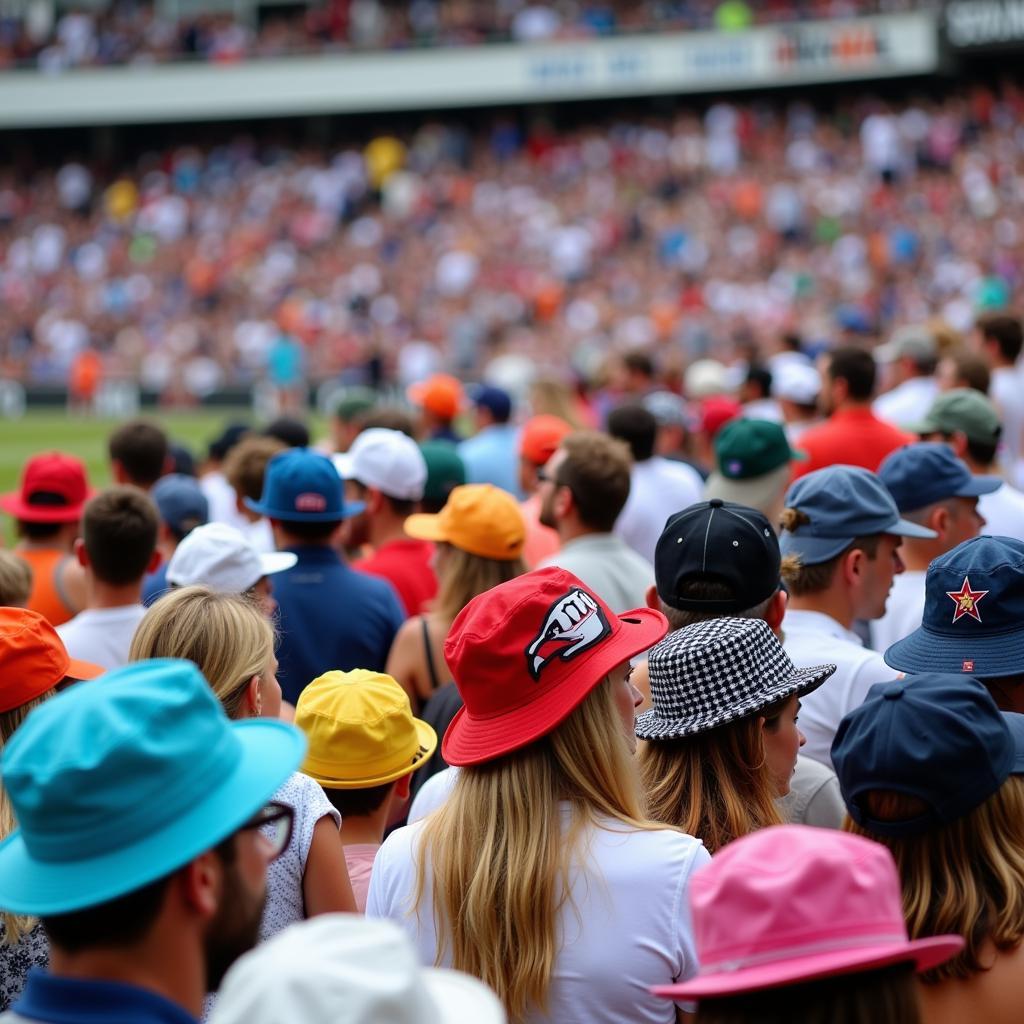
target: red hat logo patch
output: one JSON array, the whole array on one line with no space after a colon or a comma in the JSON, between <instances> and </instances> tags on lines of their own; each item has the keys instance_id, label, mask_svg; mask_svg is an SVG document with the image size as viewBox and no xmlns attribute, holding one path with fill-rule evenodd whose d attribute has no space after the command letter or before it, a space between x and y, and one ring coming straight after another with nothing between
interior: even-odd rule
<instances>
[{"instance_id":1,"label":"red hat logo patch","mask_svg":"<svg viewBox=\"0 0 1024 1024\"><path fill-rule=\"evenodd\" d=\"M990 591L975 591L971 589L969 578L965 577L961 589L954 592L946 592L948 597L955 603L956 608L951 622L955 623L964 616L969 616L980 623L982 620L977 607L981 601Z\"/></svg>"},{"instance_id":2,"label":"red hat logo patch","mask_svg":"<svg viewBox=\"0 0 1024 1024\"><path fill-rule=\"evenodd\" d=\"M295 510L299 512L314 513L318 513L326 511L327 505L327 499L321 494L313 492L299 493L295 498L294 502Z\"/></svg>"},{"instance_id":3,"label":"red hat logo patch","mask_svg":"<svg viewBox=\"0 0 1024 1024\"><path fill-rule=\"evenodd\" d=\"M611 628L603 611L592 596L579 588L575 588L551 605L537 634L526 649L526 654L530 675L536 681L544 667L556 658L566 661L573 659L596 644L611 633Z\"/></svg>"}]
</instances>

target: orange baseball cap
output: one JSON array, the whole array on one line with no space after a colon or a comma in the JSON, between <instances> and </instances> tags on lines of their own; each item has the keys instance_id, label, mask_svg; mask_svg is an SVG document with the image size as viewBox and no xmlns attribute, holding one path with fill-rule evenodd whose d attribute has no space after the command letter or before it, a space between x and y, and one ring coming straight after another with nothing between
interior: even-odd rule
<instances>
[{"instance_id":1,"label":"orange baseball cap","mask_svg":"<svg viewBox=\"0 0 1024 1024\"><path fill-rule=\"evenodd\" d=\"M514 498L504 490L489 484L469 484L455 487L451 492L445 505L438 514L413 514L405 520L404 529L407 534L418 539L445 542L470 553L482 557L505 561L513 560L522 554L526 533L524 521L518 505Z\"/></svg>"},{"instance_id":2,"label":"orange baseball cap","mask_svg":"<svg viewBox=\"0 0 1024 1024\"><path fill-rule=\"evenodd\" d=\"M465 402L465 394L461 382L453 376L442 374L435 374L426 380L412 384L407 391L408 398L414 404L443 419L451 420L459 413Z\"/></svg>"},{"instance_id":3,"label":"orange baseball cap","mask_svg":"<svg viewBox=\"0 0 1024 1024\"><path fill-rule=\"evenodd\" d=\"M47 692L68 677L80 680L90 680L104 673L104 669L94 664L70 658L63 643L52 625L38 613L27 609L0 606L0 711L8 711L23 705Z\"/></svg>"},{"instance_id":4,"label":"orange baseball cap","mask_svg":"<svg viewBox=\"0 0 1024 1024\"><path fill-rule=\"evenodd\" d=\"M545 465L566 435L572 432L572 426L560 417L548 414L531 417L522 427L519 446L520 456L537 466Z\"/></svg>"}]
</instances>

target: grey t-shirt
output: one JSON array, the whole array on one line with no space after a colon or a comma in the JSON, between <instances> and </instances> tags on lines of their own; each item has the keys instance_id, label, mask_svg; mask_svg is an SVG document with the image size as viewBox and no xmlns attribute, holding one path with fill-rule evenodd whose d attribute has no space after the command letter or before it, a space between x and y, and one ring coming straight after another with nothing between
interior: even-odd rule
<instances>
[{"instance_id":1,"label":"grey t-shirt","mask_svg":"<svg viewBox=\"0 0 1024 1024\"><path fill-rule=\"evenodd\" d=\"M835 773L825 765L810 758L800 755L797 759L797 764L791 784L790 793L777 802L782 813L789 823L836 829L841 828L846 813Z\"/></svg>"}]
</instances>

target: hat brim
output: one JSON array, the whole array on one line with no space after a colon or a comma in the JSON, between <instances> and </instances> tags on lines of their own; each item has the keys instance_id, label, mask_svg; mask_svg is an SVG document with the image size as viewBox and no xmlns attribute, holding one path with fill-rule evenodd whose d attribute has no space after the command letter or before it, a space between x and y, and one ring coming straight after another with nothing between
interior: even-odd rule
<instances>
[{"instance_id":1,"label":"hat brim","mask_svg":"<svg viewBox=\"0 0 1024 1024\"><path fill-rule=\"evenodd\" d=\"M529 745L555 729L615 667L654 645L664 637L668 628L667 620L661 612L647 608L640 608L617 615L618 627L607 640L597 645L574 663L574 669L560 684L542 692L514 710L487 718L471 716L464 706L456 714L442 739L442 756L449 765L466 766L485 763Z\"/></svg>"},{"instance_id":2,"label":"hat brim","mask_svg":"<svg viewBox=\"0 0 1024 1024\"><path fill-rule=\"evenodd\" d=\"M782 986L831 976L871 970L903 962L913 963L916 972L923 972L943 964L963 950L964 940L960 935L943 935L858 948L816 953L782 961L715 973L702 974L679 984L651 988L652 994L676 1000L699 1000Z\"/></svg>"},{"instance_id":3,"label":"hat brim","mask_svg":"<svg viewBox=\"0 0 1024 1024\"><path fill-rule=\"evenodd\" d=\"M230 723L241 746L241 756L230 774L196 796L193 808L138 842L123 844L110 853L77 861L45 862L32 857L20 830L15 832L0 845L0 906L11 912L36 916L62 914L105 903L164 877L231 835L259 810L298 767L306 747L302 734L292 727L272 720L251 720Z\"/></svg>"},{"instance_id":4,"label":"hat brim","mask_svg":"<svg viewBox=\"0 0 1024 1024\"><path fill-rule=\"evenodd\" d=\"M706 732L754 714L792 696L803 696L812 692L822 685L835 673L837 666L832 663L797 670L791 677L743 701L721 709L716 714L694 717L688 720L669 720L662 718L654 706L636 719L635 733L638 739L655 741L682 738Z\"/></svg>"},{"instance_id":5,"label":"hat brim","mask_svg":"<svg viewBox=\"0 0 1024 1024\"><path fill-rule=\"evenodd\" d=\"M1024 624L1020 630L1001 634L972 636L962 633L955 635L940 633L923 626L886 649L883 655L885 663L896 670L910 674L929 672L961 674L981 679L1020 674L1024 658Z\"/></svg>"},{"instance_id":6,"label":"hat brim","mask_svg":"<svg viewBox=\"0 0 1024 1024\"><path fill-rule=\"evenodd\" d=\"M973 475L969 483L958 490L955 496L967 498L983 496L994 492L1004 485L1004 480L1000 477L992 475Z\"/></svg>"},{"instance_id":7,"label":"hat brim","mask_svg":"<svg viewBox=\"0 0 1024 1024\"><path fill-rule=\"evenodd\" d=\"M286 551L277 551L259 554L262 576L270 576L287 570L297 565L298 557L294 552Z\"/></svg>"},{"instance_id":8,"label":"hat brim","mask_svg":"<svg viewBox=\"0 0 1024 1024\"><path fill-rule=\"evenodd\" d=\"M501 1005L494 993L481 981L461 972L442 968L422 968L422 979L436 1011L438 1024L463 1024L467 1021L472 1021L476 1024L505 1024L507 1018Z\"/></svg>"},{"instance_id":9,"label":"hat brim","mask_svg":"<svg viewBox=\"0 0 1024 1024\"><path fill-rule=\"evenodd\" d=\"M250 510L268 518L284 522L340 522L356 516L365 510L365 502L348 502L340 509L334 512L310 513L300 513L292 509L277 509L245 497L244 504Z\"/></svg>"},{"instance_id":10,"label":"hat brim","mask_svg":"<svg viewBox=\"0 0 1024 1024\"><path fill-rule=\"evenodd\" d=\"M441 524L441 518L439 514L425 513L414 513L405 519L403 527L406 534L416 539L438 542L445 542L449 541L449 536Z\"/></svg>"},{"instance_id":11,"label":"hat brim","mask_svg":"<svg viewBox=\"0 0 1024 1024\"><path fill-rule=\"evenodd\" d=\"M69 657L69 664L64 676L77 680L86 681L94 679L105 673L107 670L97 664Z\"/></svg>"},{"instance_id":12,"label":"hat brim","mask_svg":"<svg viewBox=\"0 0 1024 1024\"><path fill-rule=\"evenodd\" d=\"M0 509L15 518L25 522L45 524L59 524L75 522L81 519L86 502L92 498L96 492L89 489L81 503L63 506L43 506L30 504L22 500L20 492L11 492L0 496Z\"/></svg>"},{"instance_id":13,"label":"hat brim","mask_svg":"<svg viewBox=\"0 0 1024 1024\"><path fill-rule=\"evenodd\" d=\"M780 539L780 549L783 556L790 555L797 555L805 565L813 565L822 563L836 557L852 543L855 537L828 537L794 533L783 529ZM881 529L871 531L872 534L885 534L916 539L935 539L938 535L933 531L898 517L895 522Z\"/></svg>"},{"instance_id":14,"label":"hat brim","mask_svg":"<svg viewBox=\"0 0 1024 1024\"><path fill-rule=\"evenodd\" d=\"M785 464L760 476L746 479L731 479L716 471L711 473L705 485L704 492L705 500L717 499L747 506L763 511L782 497L791 475L789 464Z\"/></svg>"},{"instance_id":15,"label":"hat brim","mask_svg":"<svg viewBox=\"0 0 1024 1024\"><path fill-rule=\"evenodd\" d=\"M413 772L432 756L437 747L438 739L436 732L429 724L419 719L413 719L418 738L418 748L412 757L395 768L381 774L357 778L342 775L346 768L351 768L351 764L332 765L322 761L312 759L308 756L302 767L302 772L324 788L344 790L369 788L393 782Z\"/></svg>"}]
</instances>

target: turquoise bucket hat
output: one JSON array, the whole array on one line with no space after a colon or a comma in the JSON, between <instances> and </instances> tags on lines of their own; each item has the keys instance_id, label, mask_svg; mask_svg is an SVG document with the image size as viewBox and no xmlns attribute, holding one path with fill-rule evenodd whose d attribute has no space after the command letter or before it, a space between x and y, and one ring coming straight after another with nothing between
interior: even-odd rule
<instances>
[{"instance_id":1,"label":"turquoise bucket hat","mask_svg":"<svg viewBox=\"0 0 1024 1024\"><path fill-rule=\"evenodd\" d=\"M39 916L69 913L124 896L176 870L234 833L261 808L302 761L306 741L296 728L273 720L229 721L200 671L190 661L159 659L131 664L65 691L33 711L4 749L0 770L20 828L0 844L0 909Z\"/></svg>"}]
</instances>

